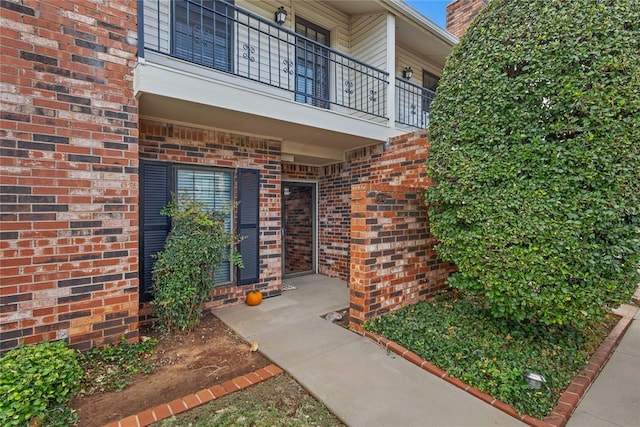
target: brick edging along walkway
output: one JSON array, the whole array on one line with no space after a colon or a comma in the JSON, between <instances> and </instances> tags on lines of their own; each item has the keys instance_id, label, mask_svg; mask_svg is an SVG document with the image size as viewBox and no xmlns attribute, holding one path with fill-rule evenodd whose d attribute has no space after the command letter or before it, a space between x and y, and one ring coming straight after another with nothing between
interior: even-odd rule
<instances>
[{"instance_id":1,"label":"brick edging along walkway","mask_svg":"<svg viewBox=\"0 0 640 427\"><path fill-rule=\"evenodd\" d=\"M103 427L143 427L168 418L199 406L233 392L238 391L283 373L283 369L273 364L267 366L258 370L211 387L161 405L155 407L108 424Z\"/></svg>"},{"instance_id":2,"label":"brick edging along walkway","mask_svg":"<svg viewBox=\"0 0 640 427\"><path fill-rule=\"evenodd\" d=\"M478 398L508 414L532 426L545 427L563 427L590 386L594 381L612 354L617 345L633 320L633 316L623 316L591 357L589 362L573 380L560 397L551 414L541 420L525 414L521 415L511 406L477 389L466 384L457 378L448 376L446 372L409 350L392 341L365 330L362 335L372 340L386 349L395 353L414 364Z\"/></svg>"}]
</instances>

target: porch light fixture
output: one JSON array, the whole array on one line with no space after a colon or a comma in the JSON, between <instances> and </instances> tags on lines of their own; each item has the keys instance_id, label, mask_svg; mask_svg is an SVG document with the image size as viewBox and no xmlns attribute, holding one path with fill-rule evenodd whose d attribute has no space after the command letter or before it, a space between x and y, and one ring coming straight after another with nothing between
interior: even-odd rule
<instances>
[{"instance_id":1,"label":"porch light fixture","mask_svg":"<svg viewBox=\"0 0 640 427\"><path fill-rule=\"evenodd\" d=\"M546 382L546 379L542 375L532 372L526 372L522 375L524 375L525 379L528 383L529 389L536 390L541 388L542 384Z\"/></svg>"},{"instance_id":2,"label":"porch light fixture","mask_svg":"<svg viewBox=\"0 0 640 427\"><path fill-rule=\"evenodd\" d=\"M413 72L412 68L410 67L405 67L403 71L403 78L407 79L408 80L412 78Z\"/></svg>"},{"instance_id":3,"label":"porch light fixture","mask_svg":"<svg viewBox=\"0 0 640 427\"><path fill-rule=\"evenodd\" d=\"M284 7L285 6L280 6L275 13L275 22L279 25L283 25L286 21L287 16L288 14Z\"/></svg>"}]
</instances>

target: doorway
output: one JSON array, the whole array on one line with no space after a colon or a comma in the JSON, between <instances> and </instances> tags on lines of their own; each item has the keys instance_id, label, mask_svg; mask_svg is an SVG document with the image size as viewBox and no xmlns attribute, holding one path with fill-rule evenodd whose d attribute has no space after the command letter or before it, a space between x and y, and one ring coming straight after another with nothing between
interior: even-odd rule
<instances>
[{"instance_id":1,"label":"doorway","mask_svg":"<svg viewBox=\"0 0 640 427\"><path fill-rule=\"evenodd\" d=\"M312 274L316 272L316 184L308 182L282 182L282 202L283 224L282 228L283 264L283 277L289 277L306 274Z\"/></svg>"}]
</instances>

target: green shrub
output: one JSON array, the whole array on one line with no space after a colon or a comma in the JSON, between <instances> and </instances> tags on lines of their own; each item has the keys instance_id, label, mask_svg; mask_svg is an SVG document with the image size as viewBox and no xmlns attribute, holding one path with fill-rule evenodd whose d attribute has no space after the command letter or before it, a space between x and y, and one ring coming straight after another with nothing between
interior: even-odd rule
<instances>
[{"instance_id":1,"label":"green shrub","mask_svg":"<svg viewBox=\"0 0 640 427\"><path fill-rule=\"evenodd\" d=\"M0 358L0 421L0 425L27 425L32 420L37 418L46 425L63 425L73 423L75 414L65 405L78 388L79 382L83 374L82 369L78 363L75 351L68 348L63 340L55 342L46 342L21 347L10 351Z\"/></svg>"},{"instance_id":2,"label":"green shrub","mask_svg":"<svg viewBox=\"0 0 640 427\"><path fill-rule=\"evenodd\" d=\"M198 324L202 316L202 304L209 299L214 286L214 270L225 258L228 248L233 242L232 235L224 230L224 213L208 210L204 203L198 202L187 196L175 198L162 210L162 214L172 217L173 225L166 242L164 250L159 253L152 272L152 287L155 324L161 331L190 330ZM232 254L232 259L236 265L242 265L237 256Z\"/></svg>"},{"instance_id":3,"label":"green shrub","mask_svg":"<svg viewBox=\"0 0 640 427\"><path fill-rule=\"evenodd\" d=\"M487 306L496 317L553 324L585 324L591 319L599 319L607 308L628 301L639 282L640 240L640 54L640 8L636 1L492 0L479 16L447 61L432 109L430 128L431 151L427 171L437 185L426 191L432 232L440 239L439 256L457 265L460 272L449 277L451 285L485 297Z\"/></svg>"}]
</instances>

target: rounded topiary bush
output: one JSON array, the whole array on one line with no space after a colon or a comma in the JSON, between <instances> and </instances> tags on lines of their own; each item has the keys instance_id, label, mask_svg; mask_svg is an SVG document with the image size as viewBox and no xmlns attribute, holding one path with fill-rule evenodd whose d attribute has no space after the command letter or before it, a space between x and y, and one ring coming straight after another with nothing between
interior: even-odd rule
<instances>
[{"instance_id":1,"label":"rounded topiary bush","mask_svg":"<svg viewBox=\"0 0 640 427\"><path fill-rule=\"evenodd\" d=\"M486 297L486 305L496 317L553 324L582 324L598 318L610 307L628 300L639 282L640 242L640 4L629 0L545 0L491 0L448 59L432 109L430 129L431 150L427 168L436 185L426 191L432 232L440 239L439 256L458 265L459 272L450 277L449 284Z\"/></svg>"}]
</instances>

